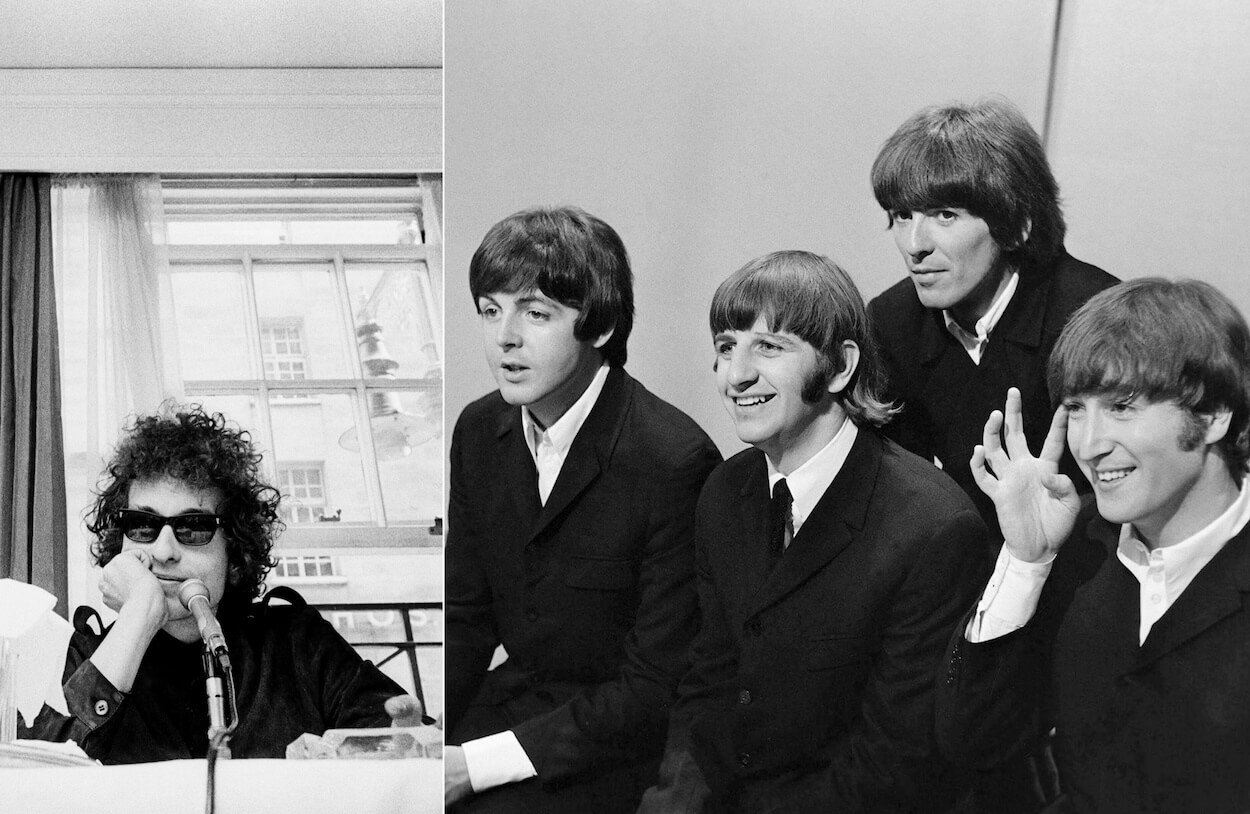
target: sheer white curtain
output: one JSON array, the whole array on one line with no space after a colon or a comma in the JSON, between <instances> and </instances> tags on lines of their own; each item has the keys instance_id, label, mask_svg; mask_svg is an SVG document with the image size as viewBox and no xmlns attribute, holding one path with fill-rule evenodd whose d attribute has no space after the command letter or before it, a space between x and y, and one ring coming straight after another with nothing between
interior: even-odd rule
<instances>
[{"instance_id":1,"label":"sheer white curtain","mask_svg":"<svg viewBox=\"0 0 1250 814\"><path fill-rule=\"evenodd\" d=\"M62 422L65 435L67 506L71 539L68 554L70 608L87 603L102 608L88 550L91 540L81 521L93 498L92 491L128 415L154 410L165 398L182 396L175 343L172 339L169 274L160 186L157 176L92 175L57 177L53 189L54 274L57 286L58 319L61 325Z\"/></svg>"}]
</instances>

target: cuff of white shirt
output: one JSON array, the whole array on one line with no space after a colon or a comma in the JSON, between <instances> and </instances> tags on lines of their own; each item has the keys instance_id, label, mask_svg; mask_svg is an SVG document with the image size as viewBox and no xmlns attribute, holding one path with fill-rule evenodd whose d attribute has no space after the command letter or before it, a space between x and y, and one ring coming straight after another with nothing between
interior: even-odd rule
<instances>
[{"instance_id":1,"label":"cuff of white shirt","mask_svg":"<svg viewBox=\"0 0 1250 814\"><path fill-rule=\"evenodd\" d=\"M471 787L476 794L494 787L535 777L537 772L513 732L504 731L495 734L463 743L464 756Z\"/></svg>"},{"instance_id":2,"label":"cuff of white shirt","mask_svg":"<svg viewBox=\"0 0 1250 814\"><path fill-rule=\"evenodd\" d=\"M965 631L965 638L971 642L984 642L1010 633L1026 625L1035 612L1042 588L1052 568L1054 557L1040 563L1028 563L1014 557L1004 543L1001 549L991 578Z\"/></svg>"}]
</instances>

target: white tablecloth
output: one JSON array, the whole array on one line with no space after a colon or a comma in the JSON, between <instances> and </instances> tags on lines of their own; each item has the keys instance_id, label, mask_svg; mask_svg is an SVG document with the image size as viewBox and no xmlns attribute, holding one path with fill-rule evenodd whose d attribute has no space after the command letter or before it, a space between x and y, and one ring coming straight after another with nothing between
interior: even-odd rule
<instances>
[{"instance_id":1,"label":"white tablecloth","mask_svg":"<svg viewBox=\"0 0 1250 814\"><path fill-rule=\"evenodd\" d=\"M442 761L430 759L395 760L233 760L217 762L217 814L389 814L423 814L443 811ZM205 806L206 762L201 759L106 767L42 768L0 768L0 811L15 814L141 814L203 814Z\"/></svg>"}]
</instances>

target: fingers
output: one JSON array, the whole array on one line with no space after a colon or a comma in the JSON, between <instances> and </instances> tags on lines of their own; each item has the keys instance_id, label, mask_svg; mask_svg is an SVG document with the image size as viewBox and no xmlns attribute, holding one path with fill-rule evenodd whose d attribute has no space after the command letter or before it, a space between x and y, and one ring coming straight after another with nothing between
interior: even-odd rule
<instances>
[{"instance_id":1,"label":"fingers","mask_svg":"<svg viewBox=\"0 0 1250 814\"><path fill-rule=\"evenodd\" d=\"M985 450L983 445L975 445L970 463L970 467L974 480L983 493L992 498L992 491L995 487L996 479L987 471L986 464Z\"/></svg>"},{"instance_id":2,"label":"fingers","mask_svg":"<svg viewBox=\"0 0 1250 814\"><path fill-rule=\"evenodd\" d=\"M1002 472L1009 460L1007 455L1004 451L1000 439L1000 432L1003 426L1004 416L1002 412L995 410L988 417L984 426L982 444L984 460L994 472Z\"/></svg>"},{"instance_id":3,"label":"fingers","mask_svg":"<svg viewBox=\"0 0 1250 814\"><path fill-rule=\"evenodd\" d=\"M1068 413L1064 406L1060 405L1055 411L1039 457L1050 462L1058 463L1066 446L1066 441L1068 418Z\"/></svg>"},{"instance_id":4,"label":"fingers","mask_svg":"<svg viewBox=\"0 0 1250 814\"><path fill-rule=\"evenodd\" d=\"M419 699L412 695L404 694L387 699L384 705L387 714L391 717L393 726L404 727L413 727L421 725L424 713L423 707Z\"/></svg>"},{"instance_id":5,"label":"fingers","mask_svg":"<svg viewBox=\"0 0 1250 814\"><path fill-rule=\"evenodd\" d=\"M1076 498L1076 489L1071 479L1066 475L1055 473L1047 473L1042 476L1041 483L1052 495L1056 499L1063 500L1070 497Z\"/></svg>"},{"instance_id":6,"label":"fingers","mask_svg":"<svg viewBox=\"0 0 1250 814\"><path fill-rule=\"evenodd\" d=\"M1027 456L1029 452L1027 442L1024 433L1022 411L1022 398L1019 389L1012 386L1007 392L1004 421L1005 433L1005 441L1008 454L1012 458Z\"/></svg>"},{"instance_id":7,"label":"fingers","mask_svg":"<svg viewBox=\"0 0 1250 814\"><path fill-rule=\"evenodd\" d=\"M146 550L138 549L133 549L131 552L139 561L144 567L150 570L152 566L152 559L150 554Z\"/></svg>"}]
</instances>

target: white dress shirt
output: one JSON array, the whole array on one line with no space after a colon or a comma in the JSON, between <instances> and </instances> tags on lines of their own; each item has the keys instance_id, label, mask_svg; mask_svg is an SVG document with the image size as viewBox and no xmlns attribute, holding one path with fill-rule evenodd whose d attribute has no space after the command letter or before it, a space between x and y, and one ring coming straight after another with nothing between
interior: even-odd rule
<instances>
[{"instance_id":1,"label":"white dress shirt","mask_svg":"<svg viewBox=\"0 0 1250 814\"><path fill-rule=\"evenodd\" d=\"M858 429L851 419L847 418L831 440L818 452L788 475L779 472L769 459L768 466L769 495L778 481L784 477L792 496L792 524L786 539L787 546L799 530L842 467L857 436Z\"/></svg>"},{"instance_id":2,"label":"white dress shirt","mask_svg":"<svg viewBox=\"0 0 1250 814\"><path fill-rule=\"evenodd\" d=\"M1191 536L1173 545L1149 550L1137 537L1130 523L1121 527L1117 557L1140 583L1140 612L1139 645L1145 641L1152 627L1174 603L1201 569L1250 521L1250 478L1244 478L1237 498L1220 516ZM965 636L970 642L989 641L1024 626L1033 617L1044 582L1050 572L1053 561L1035 564L1025 563L1015 558L1004 544L1000 552L994 573L965 632Z\"/></svg>"},{"instance_id":3,"label":"white dress shirt","mask_svg":"<svg viewBox=\"0 0 1250 814\"><path fill-rule=\"evenodd\" d=\"M579 398L551 426L544 429L535 419L526 405L521 407L522 424L527 444L534 459L538 474L540 501L545 505L573 442L602 391L610 367L605 363L599 368L591 382Z\"/></svg>"},{"instance_id":4,"label":"white dress shirt","mask_svg":"<svg viewBox=\"0 0 1250 814\"><path fill-rule=\"evenodd\" d=\"M989 309L974 325L975 333L971 333L958 324L947 309L942 311L947 330L959 341L975 364L979 365L991 332L1000 320L1017 288L1019 280L1019 273L1011 269L1006 285L994 300Z\"/></svg>"},{"instance_id":5,"label":"white dress shirt","mask_svg":"<svg viewBox=\"0 0 1250 814\"><path fill-rule=\"evenodd\" d=\"M573 442L586 420L603 389L610 367L605 363L597 371L594 378L583 393L557 421L545 429L536 421L526 406L521 407L522 425L526 440L537 469L540 500L545 505ZM481 792L494 787L531 778L537 775L535 767L511 729L463 743L464 756L471 786L474 792Z\"/></svg>"}]
</instances>

